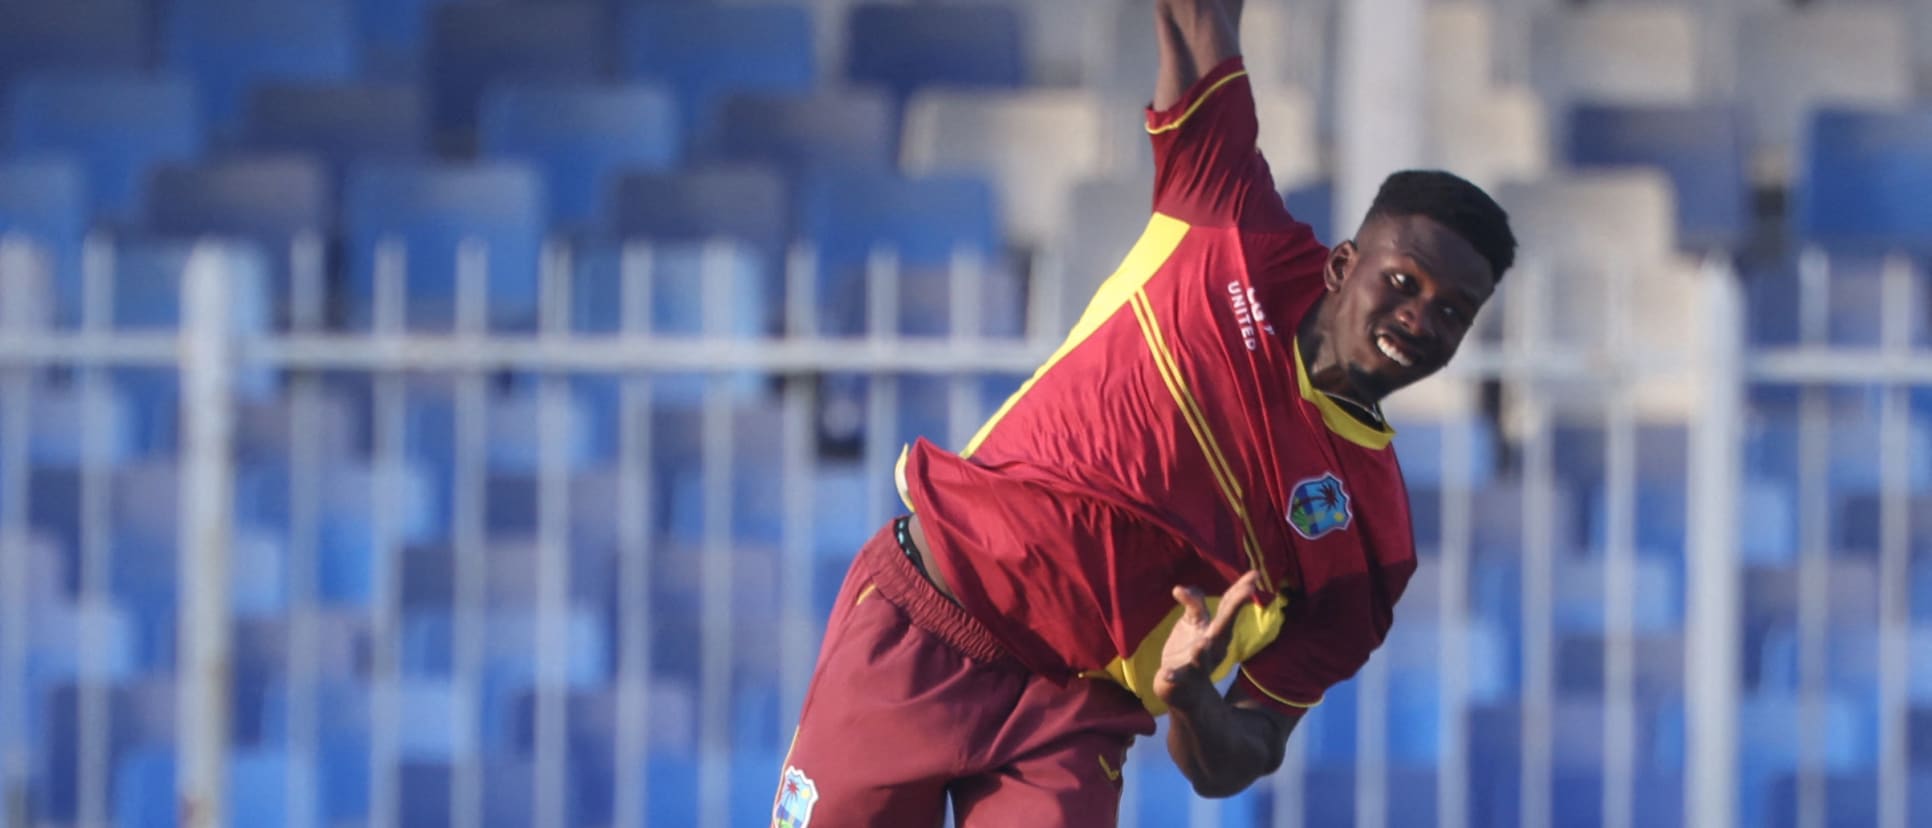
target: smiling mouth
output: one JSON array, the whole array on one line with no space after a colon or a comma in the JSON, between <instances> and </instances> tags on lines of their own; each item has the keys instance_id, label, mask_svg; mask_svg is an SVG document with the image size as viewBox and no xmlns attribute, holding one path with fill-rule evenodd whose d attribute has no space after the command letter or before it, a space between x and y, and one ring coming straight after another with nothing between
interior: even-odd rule
<instances>
[{"instance_id":1,"label":"smiling mouth","mask_svg":"<svg viewBox=\"0 0 1932 828\"><path fill-rule=\"evenodd\" d=\"M1415 351L1405 347L1399 339L1389 333L1381 333L1376 336L1375 342L1380 352L1386 357L1397 364L1405 368L1413 367L1419 361L1420 355Z\"/></svg>"}]
</instances>

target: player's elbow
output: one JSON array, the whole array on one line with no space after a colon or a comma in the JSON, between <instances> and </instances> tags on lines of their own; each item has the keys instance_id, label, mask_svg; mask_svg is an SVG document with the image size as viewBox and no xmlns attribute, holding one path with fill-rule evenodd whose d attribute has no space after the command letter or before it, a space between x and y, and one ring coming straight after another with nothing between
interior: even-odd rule
<instances>
[{"instance_id":1,"label":"player's elbow","mask_svg":"<svg viewBox=\"0 0 1932 828\"><path fill-rule=\"evenodd\" d=\"M1251 777L1246 779L1214 778L1195 779L1190 781L1196 794L1204 799L1222 799L1234 797L1245 791L1253 782L1255 778Z\"/></svg>"}]
</instances>

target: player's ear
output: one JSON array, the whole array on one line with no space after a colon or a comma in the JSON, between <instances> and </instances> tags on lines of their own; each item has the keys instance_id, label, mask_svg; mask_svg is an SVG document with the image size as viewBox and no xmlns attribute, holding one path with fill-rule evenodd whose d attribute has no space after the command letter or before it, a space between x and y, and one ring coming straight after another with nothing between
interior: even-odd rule
<instances>
[{"instance_id":1,"label":"player's ear","mask_svg":"<svg viewBox=\"0 0 1932 828\"><path fill-rule=\"evenodd\" d=\"M1346 240L1333 247L1326 263L1324 275L1325 287L1330 292L1338 291L1352 268L1359 252L1353 240Z\"/></svg>"}]
</instances>

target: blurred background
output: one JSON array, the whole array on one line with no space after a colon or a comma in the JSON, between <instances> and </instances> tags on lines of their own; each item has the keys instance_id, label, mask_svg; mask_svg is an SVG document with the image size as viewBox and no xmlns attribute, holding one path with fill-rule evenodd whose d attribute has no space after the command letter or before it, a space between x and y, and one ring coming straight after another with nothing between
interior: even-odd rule
<instances>
[{"instance_id":1,"label":"blurred background","mask_svg":"<svg viewBox=\"0 0 1932 828\"><path fill-rule=\"evenodd\" d=\"M1152 0L753 3L374 0L0 0L0 825L762 826L832 598L854 549L897 510L890 461L914 434L957 447L1047 353L1147 220L1151 163L1139 117L1155 77ZM1525 252L1455 367L1392 401L1423 561L1385 649L1300 725L1284 770L1229 801L1197 800L1152 738L1126 767L1123 826L1932 826L1932 23L1932 2L1248 0L1243 28L1268 157L1288 205L1332 244L1352 230L1381 176L1402 166L1446 166L1490 188L1513 213Z\"/></svg>"}]
</instances>

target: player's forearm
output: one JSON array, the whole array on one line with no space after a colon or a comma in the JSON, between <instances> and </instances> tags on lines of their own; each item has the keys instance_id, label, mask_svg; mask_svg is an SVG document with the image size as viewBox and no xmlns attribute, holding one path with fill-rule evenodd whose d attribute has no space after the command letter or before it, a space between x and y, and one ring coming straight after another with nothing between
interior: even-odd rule
<instances>
[{"instance_id":1,"label":"player's forearm","mask_svg":"<svg viewBox=\"0 0 1932 828\"><path fill-rule=\"evenodd\" d=\"M1157 0L1156 8L1161 68L1157 81L1153 107L1159 111L1171 107L1192 84L1216 65L1239 52L1238 23L1243 0Z\"/></svg>"},{"instance_id":2,"label":"player's forearm","mask_svg":"<svg viewBox=\"0 0 1932 828\"><path fill-rule=\"evenodd\" d=\"M1170 755L1201 797L1220 798L1236 795L1259 778L1276 770L1282 759L1282 745L1265 713L1236 706L1221 696L1204 677L1189 682L1194 685L1171 703L1167 742Z\"/></svg>"}]
</instances>

